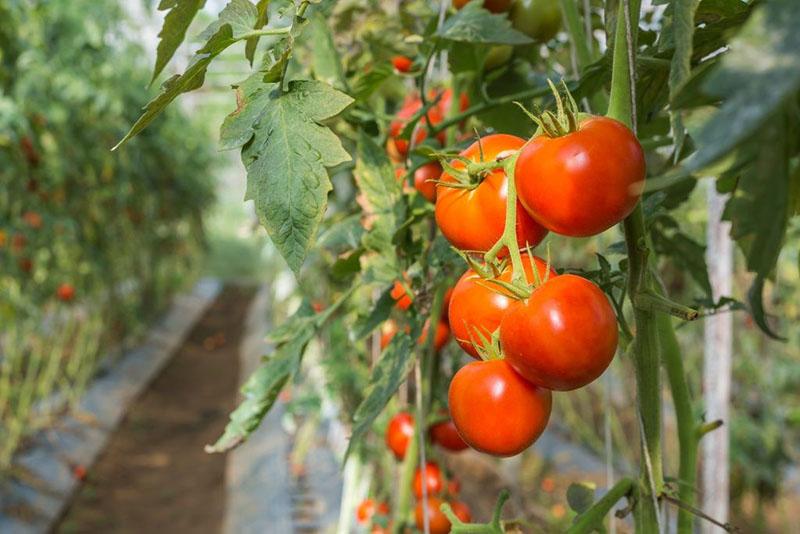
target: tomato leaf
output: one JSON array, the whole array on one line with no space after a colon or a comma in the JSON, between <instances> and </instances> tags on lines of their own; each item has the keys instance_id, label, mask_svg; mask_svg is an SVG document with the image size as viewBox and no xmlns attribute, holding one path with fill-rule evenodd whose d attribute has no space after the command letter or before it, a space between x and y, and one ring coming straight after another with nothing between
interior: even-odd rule
<instances>
[{"instance_id":1,"label":"tomato leaf","mask_svg":"<svg viewBox=\"0 0 800 534\"><path fill-rule=\"evenodd\" d=\"M375 420L410 372L414 362L414 354L412 336L403 332L398 332L393 337L377 364L373 369L364 399L355 411L353 418L353 430L345 456L345 461L357 445L372 427ZM418 327L413 330L418 333Z\"/></svg>"},{"instance_id":2,"label":"tomato leaf","mask_svg":"<svg viewBox=\"0 0 800 534\"><path fill-rule=\"evenodd\" d=\"M396 301L391 296L391 291L387 288L381 295L367 316L359 317L354 324L350 336L353 341L361 340L370 334L388 319Z\"/></svg>"},{"instance_id":3,"label":"tomato leaf","mask_svg":"<svg viewBox=\"0 0 800 534\"><path fill-rule=\"evenodd\" d=\"M493 14L482 7L482 1L472 0L455 14L447 19L440 29L434 36L444 40L462 42L517 45L528 44L534 42L528 36L512 28L510 20L506 14Z\"/></svg>"},{"instance_id":4,"label":"tomato leaf","mask_svg":"<svg viewBox=\"0 0 800 534\"><path fill-rule=\"evenodd\" d=\"M188 28L199 10L203 8L206 0L161 0L158 6L159 11L169 10L164 19L164 23L158 36L160 40L157 49L156 60L151 82L155 80L173 56L175 52L185 38Z\"/></svg>"},{"instance_id":5,"label":"tomato leaf","mask_svg":"<svg viewBox=\"0 0 800 534\"><path fill-rule=\"evenodd\" d=\"M222 145L228 148L244 144L242 158L248 173L246 199L252 199L261 222L267 230L277 248L294 272L298 272L312 243L327 205L327 196L332 187L326 168L348 161L350 157L335 134L320 122L337 115L353 101L350 97L319 81L291 81L286 91L280 92L276 83L264 83L257 77L251 76L238 89L239 108L225 120L222 132Z\"/></svg>"},{"instance_id":6,"label":"tomato leaf","mask_svg":"<svg viewBox=\"0 0 800 534\"><path fill-rule=\"evenodd\" d=\"M267 13L269 4L275 4L269 0L259 0L256 6L257 12L257 19L253 29L260 29L267 23L268 19ZM254 60L256 51L260 37L256 36L247 39L245 49L245 56L252 66Z\"/></svg>"},{"instance_id":7,"label":"tomato leaf","mask_svg":"<svg viewBox=\"0 0 800 534\"><path fill-rule=\"evenodd\" d=\"M344 74L342 65L330 30L322 12L316 11L309 19L308 33L310 40L310 44L313 48L313 70L315 78L341 90L345 90Z\"/></svg>"}]
</instances>

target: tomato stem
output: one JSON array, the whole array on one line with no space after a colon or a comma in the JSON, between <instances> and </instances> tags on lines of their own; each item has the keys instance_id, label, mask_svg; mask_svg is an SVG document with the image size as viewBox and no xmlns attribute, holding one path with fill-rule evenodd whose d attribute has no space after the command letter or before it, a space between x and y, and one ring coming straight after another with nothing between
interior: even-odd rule
<instances>
[{"instance_id":1,"label":"tomato stem","mask_svg":"<svg viewBox=\"0 0 800 534\"><path fill-rule=\"evenodd\" d=\"M647 290L635 296L634 302L637 307L649 311L665 313L682 319L688 321L693 321L700 317L700 313L695 309L673 301L662 295L650 290Z\"/></svg>"},{"instance_id":2,"label":"tomato stem","mask_svg":"<svg viewBox=\"0 0 800 534\"><path fill-rule=\"evenodd\" d=\"M635 492L635 485L633 480L629 478L623 478L616 483L606 494L585 511L576 517L571 527L567 530L567 534L587 534L595 531L603 525L604 518L623 497L629 497Z\"/></svg>"}]
</instances>

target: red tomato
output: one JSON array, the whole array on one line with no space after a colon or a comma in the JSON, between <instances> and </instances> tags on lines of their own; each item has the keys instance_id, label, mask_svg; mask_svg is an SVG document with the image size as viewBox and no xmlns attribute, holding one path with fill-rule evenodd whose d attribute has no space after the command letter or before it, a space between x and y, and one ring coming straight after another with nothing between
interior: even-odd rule
<instances>
[{"instance_id":1,"label":"red tomato","mask_svg":"<svg viewBox=\"0 0 800 534\"><path fill-rule=\"evenodd\" d=\"M427 462L423 470L419 468L416 470L413 482L413 488L415 496L420 500L423 496L423 480L427 493L428 497L436 495L440 493L444 487L444 483L441 470L437 464L433 462Z\"/></svg>"},{"instance_id":2,"label":"red tomato","mask_svg":"<svg viewBox=\"0 0 800 534\"><path fill-rule=\"evenodd\" d=\"M448 342L450 338L450 330L447 324L444 320L438 321L434 341L434 347L436 352L441 351ZM430 320L426 320L420 336L417 343L423 347L426 343Z\"/></svg>"},{"instance_id":3,"label":"red tomato","mask_svg":"<svg viewBox=\"0 0 800 534\"><path fill-rule=\"evenodd\" d=\"M443 92L441 97L438 102L439 108L443 116L448 116L451 112L452 98L453 92L451 88L447 88ZM469 108L469 98L466 93L462 92L459 97L459 112L462 112ZM429 94L429 99L433 99L439 94L432 90Z\"/></svg>"},{"instance_id":4,"label":"red tomato","mask_svg":"<svg viewBox=\"0 0 800 534\"><path fill-rule=\"evenodd\" d=\"M458 371L451 382L449 390L449 404L451 417L462 438L474 449L495 456L512 456L520 453L533 443L545 429L551 412L552 396L549 390L535 386L523 378L504 360L489 360L469 363Z\"/></svg>"},{"instance_id":5,"label":"red tomato","mask_svg":"<svg viewBox=\"0 0 800 534\"><path fill-rule=\"evenodd\" d=\"M528 380L542 387L555 390L572 390L586 385L602 374L613 359L617 347L618 332L615 314L605 294L592 282L579 276L568 274L553 278L535 290L530 297L511 306L503 318L500 329L500 341L508 363Z\"/></svg>"},{"instance_id":6,"label":"red tomato","mask_svg":"<svg viewBox=\"0 0 800 534\"><path fill-rule=\"evenodd\" d=\"M392 63L395 69L399 72L406 73L410 71L412 67L413 63L412 59L401 55L397 55L392 58Z\"/></svg>"},{"instance_id":7,"label":"red tomato","mask_svg":"<svg viewBox=\"0 0 800 534\"><path fill-rule=\"evenodd\" d=\"M465 523L470 523L472 518L470 509L466 504L460 501L453 501L450 503L453 511L457 518L461 521Z\"/></svg>"},{"instance_id":8,"label":"red tomato","mask_svg":"<svg viewBox=\"0 0 800 534\"><path fill-rule=\"evenodd\" d=\"M448 451L457 452L466 449L468 446L460 436L451 419L431 426L430 433L432 442L437 444Z\"/></svg>"},{"instance_id":9,"label":"red tomato","mask_svg":"<svg viewBox=\"0 0 800 534\"><path fill-rule=\"evenodd\" d=\"M448 482L447 491L450 496L456 496L460 493L461 485L458 479L452 478Z\"/></svg>"},{"instance_id":10,"label":"red tomato","mask_svg":"<svg viewBox=\"0 0 800 534\"><path fill-rule=\"evenodd\" d=\"M389 507L385 502L377 503L372 498L367 498L359 504L356 510L356 518L359 524L365 524L369 523L375 514L386 515L389 513Z\"/></svg>"},{"instance_id":11,"label":"red tomato","mask_svg":"<svg viewBox=\"0 0 800 534\"><path fill-rule=\"evenodd\" d=\"M511 0L484 0L483 7L489 11L495 13L507 12L511 5ZM457 9L461 10L470 0L453 0L453 6Z\"/></svg>"},{"instance_id":12,"label":"red tomato","mask_svg":"<svg viewBox=\"0 0 800 534\"><path fill-rule=\"evenodd\" d=\"M71 284L67 283L63 283L58 286L56 291L56 295L58 299L64 302L72 301L75 295L75 288Z\"/></svg>"},{"instance_id":13,"label":"red tomato","mask_svg":"<svg viewBox=\"0 0 800 534\"><path fill-rule=\"evenodd\" d=\"M26 211L22 216L25 223L29 226L34 229L41 229L43 222L42 218L40 214L34 211Z\"/></svg>"},{"instance_id":14,"label":"red tomato","mask_svg":"<svg viewBox=\"0 0 800 534\"><path fill-rule=\"evenodd\" d=\"M428 509L429 530L430 534L446 534L450 532L451 524L440 508L444 501L437 497L430 497L425 501L418 501L415 511L415 517L417 528L424 533L424 508Z\"/></svg>"},{"instance_id":15,"label":"red tomato","mask_svg":"<svg viewBox=\"0 0 800 534\"><path fill-rule=\"evenodd\" d=\"M578 131L554 138L542 135L535 138L523 149L516 164L515 175L519 199L531 217L549 230L568 236L589 236L597 234L618 223L631 213L640 198L646 172L644 153L634 133L620 122L606 117L592 117L581 122Z\"/></svg>"},{"instance_id":16,"label":"red tomato","mask_svg":"<svg viewBox=\"0 0 800 534\"><path fill-rule=\"evenodd\" d=\"M389 295L396 301L395 307L401 310L407 310L411 306L413 301L412 296L408 294L404 286L400 281L396 281Z\"/></svg>"},{"instance_id":17,"label":"red tomato","mask_svg":"<svg viewBox=\"0 0 800 534\"><path fill-rule=\"evenodd\" d=\"M436 221L443 234L456 248L468 251L487 252L501 236L504 228L507 192L507 177L501 169L488 174L478 186L471 190L450 187L438 183L435 210ZM526 142L521 138L504 134L494 134L483 138L463 151L460 155L479 163L481 156L481 146L485 162L495 160L498 155L520 149ZM548 232L528 216L518 202L517 211L517 235L520 248L537 245ZM441 175L442 182L456 182L453 177L446 172ZM450 164L456 168L465 168L462 162L455 160Z\"/></svg>"},{"instance_id":18,"label":"red tomato","mask_svg":"<svg viewBox=\"0 0 800 534\"><path fill-rule=\"evenodd\" d=\"M421 166L414 172L414 187L422 196L430 202L435 202L436 194L436 184L433 182L439 179L442 173L442 168L440 164L434 161Z\"/></svg>"},{"instance_id":19,"label":"red tomato","mask_svg":"<svg viewBox=\"0 0 800 534\"><path fill-rule=\"evenodd\" d=\"M391 419L386 432L386 443L397 459L401 460L404 458L406 451L414 433L414 419L412 415L406 412L400 412Z\"/></svg>"},{"instance_id":20,"label":"red tomato","mask_svg":"<svg viewBox=\"0 0 800 534\"><path fill-rule=\"evenodd\" d=\"M396 117L390 124L389 135L394 145L393 149L403 158L408 155L409 145L408 140L398 138L406 124L422 107L422 100L417 96L407 98ZM442 122L444 117L440 109L436 106L432 106L427 113L427 119L422 117L414 135L415 145L424 141L427 136L428 120L431 125L436 125ZM439 141L444 141L445 137L443 132L439 137ZM387 149L392 150L387 145Z\"/></svg>"},{"instance_id":21,"label":"red tomato","mask_svg":"<svg viewBox=\"0 0 800 534\"><path fill-rule=\"evenodd\" d=\"M482 336L488 339L499 328L504 313L515 300L506 290L481 278L474 270L468 269L461 277L454 287L449 309L450 326L457 342L471 356L478 358L480 353L475 347L481 343ZM531 257L527 254L521 254L528 283L535 283ZM540 280L544 280L547 273L546 262L540 258L532 257L536 265ZM510 262L497 279L507 282L511 281L513 272ZM557 275L555 271L550 269L549 278Z\"/></svg>"},{"instance_id":22,"label":"red tomato","mask_svg":"<svg viewBox=\"0 0 800 534\"><path fill-rule=\"evenodd\" d=\"M27 237L23 234L14 234L11 240L11 245L12 249L16 252L20 252L24 249L27 244Z\"/></svg>"},{"instance_id":23,"label":"red tomato","mask_svg":"<svg viewBox=\"0 0 800 534\"><path fill-rule=\"evenodd\" d=\"M33 261L29 258L22 258L18 260L18 265L21 271L26 273L30 273L33 269Z\"/></svg>"}]
</instances>

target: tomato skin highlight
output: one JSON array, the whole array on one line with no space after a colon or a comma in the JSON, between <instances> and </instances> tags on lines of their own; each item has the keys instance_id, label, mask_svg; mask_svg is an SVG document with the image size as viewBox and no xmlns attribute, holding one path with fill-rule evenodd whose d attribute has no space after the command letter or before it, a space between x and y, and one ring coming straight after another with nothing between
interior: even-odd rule
<instances>
[{"instance_id":1,"label":"tomato skin highlight","mask_svg":"<svg viewBox=\"0 0 800 534\"><path fill-rule=\"evenodd\" d=\"M639 200L646 173L644 152L633 132L620 122L606 117L592 117L581 122L577 131L554 138L543 135L533 138L519 155L515 170L518 197L528 214L547 229L566 236L581 237L596 235L618 223L631 213Z\"/></svg>"},{"instance_id":2,"label":"tomato skin highlight","mask_svg":"<svg viewBox=\"0 0 800 534\"><path fill-rule=\"evenodd\" d=\"M442 173L442 166L437 162L429 162L418 168L414 173L414 187L425 199L434 204L436 197L436 185L435 181L439 179Z\"/></svg>"},{"instance_id":3,"label":"tomato skin highlight","mask_svg":"<svg viewBox=\"0 0 800 534\"><path fill-rule=\"evenodd\" d=\"M436 222L443 234L454 247L466 251L487 252L502 235L505 223L505 213L508 183L507 178L501 168L488 174L478 186L471 190L454 188L441 183L437 185L435 211ZM503 152L519 150L526 142L521 138L504 134L494 134L485 137L461 152L461 156L476 162L480 161L482 150L485 161L492 161ZM520 248L533 247L540 243L547 233L546 229L539 225L523 210L519 201L517 207L517 235ZM456 182L454 178L444 171L441 176L441 182ZM463 162L455 160L450 164L457 169L465 167Z\"/></svg>"},{"instance_id":4,"label":"tomato skin highlight","mask_svg":"<svg viewBox=\"0 0 800 534\"><path fill-rule=\"evenodd\" d=\"M433 462L427 462L423 470L419 468L416 470L413 482L413 490L417 499L423 498L423 482L427 492L427 496L434 496L440 493L444 487L444 483L441 470L437 464Z\"/></svg>"},{"instance_id":5,"label":"tomato skin highlight","mask_svg":"<svg viewBox=\"0 0 800 534\"><path fill-rule=\"evenodd\" d=\"M413 64L413 62L410 58L401 55L397 55L392 58L392 62L393 66L397 71L402 73L406 73L410 71Z\"/></svg>"},{"instance_id":6,"label":"tomato skin highlight","mask_svg":"<svg viewBox=\"0 0 800 534\"><path fill-rule=\"evenodd\" d=\"M386 443L389 448L394 454L397 460L401 460L405 457L406 451L413 436L414 432L414 419L412 415L406 412L400 412L391 419L386 431Z\"/></svg>"},{"instance_id":7,"label":"tomato skin highlight","mask_svg":"<svg viewBox=\"0 0 800 534\"><path fill-rule=\"evenodd\" d=\"M612 361L616 351L618 340L618 331L615 313L606 296L593 282L579 276L568 274L553 278L535 290L528 300L515 303L506 313L501 323L500 334L501 346L508 362L514 369L531 382L545 388L563 391L573 390L590 383L602 374Z\"/></svg>"},{"instance_id":8,"label":"tomato skin highlight","mask_svg":"<svg viewBox=\"0 0 800 534\"><path fill-rule=\"evenodd\" d=\"M461 277L454 287L449 309L450 327L457 342L466 352L475 358L479 358L479 352L474 345L481 343L481 336L489 339L492 333L499 329L502 318L505 312L515 300L505 289L482 279L480 275L469 268ZM548 274L546 261L534 256L533 261L536 265L540 280L558 275L552 268ZM528 283L535 282L531 257L526 252L521 255ZM509 263L497 279L507 282L511 282L513 271Z\"/></svg>"},{"instance_id":9,"label":"tomato skin highlight","mask_svg":"<svg viewBox=\"0 0 800 534\"><path fill-rule=\"evenodd\" d=\"M550 416L553 396L549 390L535 386L523 378L504 360L473 361L458 371L451 382L449 390L449 404L451 417L462 438L474 449L495 456L506 457L518 454L530 446L544 431Z\"/></svg>"},{"instance_id":10,"label":"tomato skin highlight","mask_svg":"<svg viewBox=\"0 0 800 534\"><path fill-rule=\"evenodd\" d=\"M460 436L452 420L448 420L432 425L429 431L432 442L449 451L454 452L459 452L469 447Z\"/></svg>"},{"instance_id":11,"label":"tomato skin highlight","mask_svg":"<svg viewBox=\"0 0 800 534\"><path fill-rule=\"evenodd\" d=\"M430 534L448 534L451 528L451 524L440 508L444 501L437 497L430 497L425 501L419 500L415 509L415 520L417 528L424 533L424 507L428 509L429 529Z\"/></svg>"}]
</instances>

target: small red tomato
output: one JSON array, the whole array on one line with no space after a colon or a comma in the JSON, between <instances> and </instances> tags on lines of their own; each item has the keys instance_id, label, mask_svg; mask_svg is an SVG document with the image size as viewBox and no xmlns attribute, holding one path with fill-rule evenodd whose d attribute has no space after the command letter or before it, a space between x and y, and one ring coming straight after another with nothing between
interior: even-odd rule
<instances>
[{"instance_id":1,"label":"small red tomato","mask_svg":"<svg viewBox=\"0 0 800 534\"><path fill-rule=\"evenodd\" d=\"M435 202L436 196L436 185L435 181L439 179L442 173L442 166L436 161L424 164L415 171L414 176L414 187L424 198L430 202Z\"/></svg>"},{"instance_id":2,"label":"small red tomato","mask_svg":"<svg viewBox=\"0 0 800 534\"><path fill-rule=\"evenodd\" d=\"M451 109L453 92L451 88L448 88L443 91L440 99L438 105L443 116L446 116L452 113ZM469 98L466 92L462 92L459 97L459 107L458 111L462 112L469 108ZM429 99L433 99L438 96L438 92L434 90L429 92Z\"/></svg>"},{"instance_id":3,"label":"small red tomato","mask_svg":"<svg viewBox=\"0 0 800 534\"><path fill-rule=\"evenodd\" d=\"M543 135L533 138L520 153L515 167L515 177L519 199L528 214L544 227L559 234L570 236L590 236L600 233L621 221L632 212L640 198L646 172L644 153L634 133L622 123L606 117L592 117L580 122L577 131L553 138Z\"/></svg>"},{"instance_id":4,"label":"small red tomato","mask_svg":"<svg viewBox=\"0 0 800 534\"><path fill-rule=\"evenodd\" d=\"M313 310L317 313L321 313L325 308L325 306L323 302L318 300L314 300L311 304Z\"/></svg>"},{"instance_id":5,"label":"small red tomato","mask_svg":"<svg viewBox=\"0 0 800 534\"><path fill-rule=\"evenodd\" d=\"M405 456L406 451L414 433L414 419L412 415L406 412L398 412L390 421L386 433L386 444L398 460L402 460Z\"/></svg>"},{"instance_id":6,"label":"small red tomato","mask_svg":"<svg viewBox=\"0 0 800 534\"><path fill-rule=\"evenodd\" d=\"M75 465L72 470L73 477L77 480L82 482L86 480L88 474L86 468L82 465Z\"/></svg>"},{"instance_id":7,"label":"small red tomato","mask_svg":"<svg viewBox=\"0 0 800 534\"><path fill-rule=\"evenodd\" d=\"M58 299L64 302L69 302L73 300L75 295L75 288L70 284L65 282L59 285L56 291L56 295Z\"/></svg>"},{"instance_id":8,"label":"small red tomato","mask_svg":"<svg viewBox=\"0 0 800 534\"><path fill-rule=\"evenodd\" d=\"M20 269L20 270L26 273L30 273L32 271L33 267L33 263L31 259L27 258L22 258L18 260L18 265Z\"/></svg>"},{"instance_id":9,"label":"small red tomato","mask_svg":"<svg viewBox=\"0 0 800 534\"><path fill-rule=\"evenodd\" d=\"M423 470L419 468L416 470L413 482L413 488L415 496L420 500L423 496L423 483L429 497L436 495L442 491L444 484L441 470L435 462L427 462Z\"/></svg>"},{"instance_id":10,"label":"small red tomato","mask_svg":"<svg viewBox=\"0 0 800 534\"><path fill-rule=\"evenodd\" d=\"M450 496L456 496L460 493L461 485L458 479L452 478L448 482L447 491Z\"/></svg>"},{"instance_id":11,"label":"small red tomato","mask_svg":"<svg viewBox=\"0 0 800 534\"><path fill-rule=\"evenodd\" d=\"M457 180L448 173L443 171L436 192L435 219L442 233L454 247L465 251L486 252L498 241L504 231L508 180L502 168L488 173L477 186L472 189L450 187L446 184ZM526 142L521 138L504 134L494 134L485 137L461 152L461 156L475 162L495 160L499 155L512 153L522 147ZM547 231L533 220L517 203L517 235L520 248L533 247L542 241ZM465 168L464 162L454 159L451 164L455 169Z\"/></svg>"},{"instance_id":12,"label":"small red tomato","mask_svg":"<svg viewBox=\"0 0 800 534\"><path fill-rule=\"evenodd\" d=\"M515 301L508 291L497 285L482 279L480 275L469 268L461 277L454 287L449 309L450 325L455 339L466 352L477 359L480 355L476 347L480 346L484 339L489 340L494 332L499 329L502 318L506 311ZM527 282L532 284L557 275L554 270L547 271L547 263L540 258L523 253L521 256ZM497 278L505 282L512 282L513 270L509 263ZM538 278L534 273L533 266L534 262L538 273Z\"/></svg>"},{"instance_id":13,"label":"small red tomato","mask_svg":"<svg viewBox=\"0 0 800 534\"><path fill-rule=\"evenodd\" d=\"M11 241L11 246L14 252L20 252L24 249L27 244L27 237L23 234L13 234Z\"/></svg>"},{"instance_id":14,"label":"small red tomato","mask_svg":"<svg viewBox=\"0 0 800 534\"><path fill-rule=\"evenodd\" d=\"M461 437L452 421L448 420L432 425L430 429L430 434L432 442L449 451L456 452L466 449L468 446Z\"/></svg>"},{"instance_id":15,"label":"small red tomato","mask_svg":"<svg viewBox=\"0 0 800 534\"><path fill-rule=\"evenodd\" d=\"M495 456L512 456L520 453L533 443L545 429L551 412L552 396L549 390L535 386L523 378L504 360L474 361L461 368L452 379L449 390L449 405L451 417L462 438L474 449Z\"/></svg>"},{"instance_id":16,"label":"small red tomato","mask_svg":"<svg viewBox=\"0 0 800 534\"><path fill-rule=\"evenodd\" d=\"M451 524L440 508L444 501L437 497L430 497L425 501L421 500L417 503L415 511L415 519L417 528L424 533L424 509L427 509L428 521L429 530L430 534L446 534L450 532Z\"/></svg>"},{"instance_id":17,"label":"small red tomato","mask_svg":"<svg viewBox=\"0 0 800 534\"><path fill-rule=\"evenodd\" d=\"M356 518L359 524L368 524L376 513L380 515L386 515L390 512L387 504L382 502L377 504L372 498L367 498L359 504L356 510Z\"/></svg>"},{"instance_id":18,"label":"small red tomato","mask_svg":"<svg viewBox=\"0 0 800 534\"><path fill-rule=\"evenodd\" d=\"M22 216L25 223L33 229L41 229L43 222L42 218L40 214L34 211L26 211Z\"/></svg>"},{"instance_id":19,"label":"small red tomato","mask_svg":"<svg viewBox=\"0 0 800 534\"><path fill-rule=\"evenodd\" d=\"M457 518L464 523L470 523L472 518L470 509L466 504L460 501L453 501L450 503L453 511Z\"/></svg>"},{"instance_id":20,"label":"small red tomato","mask_svg":"<svg viewBox=\"0 0 800 534\"><path fill-rule=\"evenodd\" d=\"M434 341L434 348L436 352L440 352L450 340L450 330L445 320L438 321ZM430 322L430 320L426 320L420 336L418 340L419 345L425 346Z\"/></svg>"},{"instance_id":21,"label":"small red tomato","mask_svg":"<svg viewBox=\"0 0 800 534\"><path fill-rule=\"evenodd\" d=\"M411 306L413 301L412 296L408 294L404 286L400 281L396 281L392 289L390 294L392 298L396 301L395 305L398 309L403 310L407 310Z\"/></svg>"},{"instance_id":22,"label":"small red tomato","mask_svg":"<svg viewBox=\"0 0 800 534\"><path fill-rule=\"evenodd\" d=\"M599 377L610 364L616 351L618 340L618 333L616 316L605 294L591 281L576 275L567 274L552 278L536 289L526 301L519 301L510 307L503 318L500 329L500 342L508 363L528 380L535 384L549 389L566 391L582 387Z\"/></svg>"},{"instance_id":23,"label":"small red tomato","mask_svg":"<svg viewBox=\"0 0 800 534\"><path fill-rule=\"evenodd\" d=\"M401 159L407 156L409 148L409 140L399 138L407 122L422 109L422 102L419 96L412 96L406 100L397 114L395 119L390 123L389 132L389 136L394 145L391 149L388 145L386 150L395 150ZM415 145L419 144L427 138L428 132L428 126L435 126L443 121L444 117L440 109L436 106L432 106L428 110L425 116L420 119L414 135ZM446 138L443 131L438 137L439 141L443 142Z\"/></svg>"},{"instance_id":24,"label":"small red tomato","mask_svg":"<svg viewBox=\"0 0 800 534\"><path fill-rule=\"evenodd\" d=\"M394 67L398 72L405 73L409 72L411 70L413 63L412 59L408 57L400 55L392 57L392 63Z\"/></svg>"}]
</instances>

